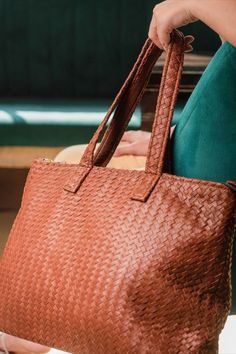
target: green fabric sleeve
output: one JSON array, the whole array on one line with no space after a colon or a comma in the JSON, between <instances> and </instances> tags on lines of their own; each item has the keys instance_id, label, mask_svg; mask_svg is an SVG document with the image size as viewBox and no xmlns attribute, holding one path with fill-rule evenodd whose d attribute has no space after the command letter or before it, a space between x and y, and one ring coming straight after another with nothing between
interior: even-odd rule
<instances>
[{"instance_id":1,"label":"green fabric sleeve","mask_svg":"<svg viewBox=\"0 0 236 354\"><path fill-rule=\"evenodd\" d=\"M178 175L201 179L223 182L231 179L236 181L236 48L226 41L217 52L208 66L186 105L176 126L175 132L173 136L173 172ZM232 313L236 313L236 236L234 240L232 279L233 291L233 298Z\"/></svg>"}]
</instances>

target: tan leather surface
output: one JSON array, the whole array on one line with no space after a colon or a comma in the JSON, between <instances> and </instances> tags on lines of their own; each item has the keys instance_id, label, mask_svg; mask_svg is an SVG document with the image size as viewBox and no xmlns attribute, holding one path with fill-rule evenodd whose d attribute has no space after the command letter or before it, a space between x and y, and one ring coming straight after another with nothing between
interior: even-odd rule
<instances>
[{"instance_id":1,"label":"tan leather surface","mask_svg":"<svg viewBox=\"0 0 236 354\"><path fill-rule=\"evenodd\" d=\"M85 150L79 165L39 159L33 161L25 187L21 207L13 225L1 262L0 273L0 330L73 353L92 354L218 354L218 338L228 315L231 301L230 272L236 199L235 194L224 184L176 176L162 172L165 153L165 145L168 139L171 112L178 85L173 88L173 81L177 82L182 63L180 57L184 47L182 36L176 32L169 49L165 89L160 92L166 112L161 107L156 111L161 113L161 117L155 116L154 130L163 144L157 143L154 135L150 147L145 171L109 168L95 165L94 152L101 125ZM145 46L144 58L156 52L149 39ZM104 143L104 159L101 165L106 164L110 158L105 147L113 145L108 138ZM132 77L127 86L132 87ZM140 65L147 70L142 60Z\"/></svg>"},{"instance_id":2,"label":"tan leather surface","mask_svg":"<svg viewBox=\"0 0 236 354\"><path fill-rule=\"evenodd\" d=\"M0 168L29 168L33 160L40 157L46 156L52 160L61 150L65 148L65 146L57 147L51 147L23 146L0 146Z\"/></svg>"},{"instance_id":3,"label":"tan leather surface","mask_svg":"<svg viewBox=\"0 0 236 354\"><path fill-rule=\"evenodd\" d=\"M107 166L110 167L133 170L134 169L144 169L146 160L146 156L123 155L125 156L114 157L110 160ZM57 162L79 163L82 156L87 146L87 144L82 144L78 145L74 145L62 150L55 156L54 161ZM120 143L120 145L124 145L127 143Z\"/></svg>"}]
</instances>

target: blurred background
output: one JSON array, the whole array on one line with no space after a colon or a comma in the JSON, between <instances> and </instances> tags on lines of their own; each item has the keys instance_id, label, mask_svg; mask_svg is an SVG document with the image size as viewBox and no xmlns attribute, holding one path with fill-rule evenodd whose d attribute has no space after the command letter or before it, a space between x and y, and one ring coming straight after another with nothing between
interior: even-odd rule
<instances>
[{"instance_id":1,"label":"blurred background","mask_svg":"<svg viewBox=\"0 0 236 354\"><path fill-rule=\"evenodd\" d=\"M73 0L0 0L0 95L7 97L82 98L112 98L126 77L140 50L146 38L153 8L158 0L124 0L116 1L102 0L98 1L90 0L83 1ZM193 34L196 38L194 45L194 52L204 54L212 54L219 47L220 42L216 34L201 23L195 23L183 28L184 32Z\"/></svg>"}]
</instances>

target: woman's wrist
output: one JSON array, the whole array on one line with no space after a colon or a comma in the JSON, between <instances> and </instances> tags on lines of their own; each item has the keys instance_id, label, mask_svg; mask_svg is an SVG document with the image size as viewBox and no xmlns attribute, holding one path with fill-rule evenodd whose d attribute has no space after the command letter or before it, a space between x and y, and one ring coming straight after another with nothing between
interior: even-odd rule
<instances>
[{"instance_id":1,"label":"woman's wrist","mask_svg":"<svg viewBox=\"0 0 236 354\"><path fill-rule=\"evenodd\" d=\"M205 23L209 27L217 33L225 40L229 41L232 45L236 46L236 33L235 29L236 7L236 0L189 0L189 8L193 17Z\"/></svg>"},{"instance_id":2,"label":"woman's wrist","mask_svg":"<svg viewBox=\"0 0 236 354\"><path fill-rule=\"evenodd\" d=\"M201 16L201 10L204 5L205 3L206 5L207 0L201 1L203 0L189 0L188 3L189 9L191 13L191 16L197 19L198 20L200 20Z\"/></svg>"},{"instance_id":3,"label":"woman's wrist","mask_svg":"<svg viewBox=\"0 0 236 354\"><path fill-rule=\"evenodd\" d=\"M189 15L191 19L192 20L188 23L194 22L200 20L199 13L200 12L201 14L201 6L205 4L202 4L202 0L186 0L187 5L188 7ZM199 2L201 3L199 7Z\"/></svg>"}]
</instances>

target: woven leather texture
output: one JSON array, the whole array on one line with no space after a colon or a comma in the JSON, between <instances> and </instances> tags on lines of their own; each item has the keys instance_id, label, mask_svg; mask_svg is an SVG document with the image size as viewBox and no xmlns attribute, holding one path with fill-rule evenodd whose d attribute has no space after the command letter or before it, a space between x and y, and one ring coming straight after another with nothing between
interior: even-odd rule
<instances>
[{"instance_id":1,"label":"woven leather texture","mask_svg":"<svg viewBox=\"0 0 236 354\"><path fill-rule=\"evenodd\" d=\"M83 164L74 164L55 162L40 158L33 161L26 181L20 210L15 220L1 261L0 272L0 330L24 338L73 353L92 354L218 354L218 337L224 326L231 304L231 275L232 247L236 202L235 193L224 184L187 178L166 173L157 168L163 164L164 154L159 151L153 160L149 154L149 161L155 161L155 174L151 173L147 165L145 171L133 170L123 170L94 165L93 144L99 133L99 128L84 154ZM165 127L161 139L165 144L170 116L177 85L172 94L165 121ZM174 46L170 47L170 57L177 57L172 53L178 48L183 52L183 42L173 38ZM181 67L181 60L175 73L178 77ZM156 115L155 130L161 120ZM160 147L154 144L151 150Z\"/></svg>"}]
</instances>

